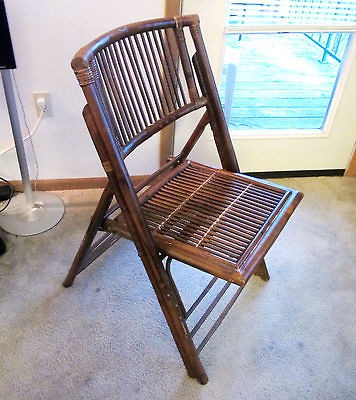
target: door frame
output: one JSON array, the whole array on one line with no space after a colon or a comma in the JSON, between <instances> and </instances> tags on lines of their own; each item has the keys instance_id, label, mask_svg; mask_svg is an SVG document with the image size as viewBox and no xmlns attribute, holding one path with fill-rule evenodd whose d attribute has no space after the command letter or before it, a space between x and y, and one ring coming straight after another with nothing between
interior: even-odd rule
<instances>
[{"instance_id":1,"label":"door frame","mask_svg":"<svg viewBox=\"0 0 356 400\"><path fill-rule=\"evenodd\" d=\"M160 146L159 161L161 166L166 162L169 156L173 154L174 144L174 125L169 125L162 130L160 134ZM165 0L165 12L164 14L166 18L172 17L176 15L181 15L182 11L182 0Z\"/></svg>"},{"instance_id":2,"label":"door frame","mask_svg":"<svg viewBox=\"0 0 356 400\"><path fill-rule=\"evenodd\" d=\"M160 165L166 162L167 158L173 153L174 149L174 136L175 126L170 126L163 129L160 136L160 150L159 157ZM182 14L183 0L165 0L165 16L167 18ZM355 176L356 150L355 152L355 148L350 156L350 161L345 171L345 175L350 176Z\"/></svg>"}]
</instances>

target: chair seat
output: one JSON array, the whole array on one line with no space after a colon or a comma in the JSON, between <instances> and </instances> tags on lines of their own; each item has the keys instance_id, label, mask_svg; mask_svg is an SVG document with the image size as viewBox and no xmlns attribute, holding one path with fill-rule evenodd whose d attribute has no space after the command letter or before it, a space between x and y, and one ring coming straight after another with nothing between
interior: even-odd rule
<instances>
[{"instance_id":1,"label":"chair seat","mask_svg":"<svg viewBox=\"0 0 356 400\"><path fill-rule=\"evenodd\" d=\"M216 169L187 160L179 169L179 172L156 190L141 195L143 213L151 231L157 247L163 254L199 268L204 271L242 286L247 282L257 264L254 255L259 251L265 254L279 234L287 219L298 202L295 198L297 194L293 190L238 174ZM120 234L130 237L121 215L115 219L121 224Z\"/></svg>"}]
</instances>

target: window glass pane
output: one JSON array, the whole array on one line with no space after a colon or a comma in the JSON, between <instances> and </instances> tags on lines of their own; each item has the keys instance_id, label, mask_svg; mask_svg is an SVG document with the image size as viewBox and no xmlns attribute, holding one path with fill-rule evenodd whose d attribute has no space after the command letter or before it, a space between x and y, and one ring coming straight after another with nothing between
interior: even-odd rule
<instances>
[{"instance_id":1,"label":"window glass pane","mask_svg":"<svg viewBox=\"0 0 356 400\"><path fill-rule=\"evenodd\" d=\"M273 24L284 25L295 24L299 25L310 24L314 25L329 24L327 25L354 24L356 21L356 0L258 0L248 0L243 2L237 1L228 1L227 24L228 27L243 25L264 25Z\"/></svg>"},{"instance_id":2,"label":"window glass pane","mask_svg":"<svg viewBox=\"0 0 356 400\"><path fill-rule=\"evenodd\" d=\"M230 34L226 36L226 42L223 72L220 88L220 94L224 110L230 129L318 129L322 127L324 122L337 80L341 62L344 56L349 33L320 33L254 34Z\"/></svg>"}]
</instances>

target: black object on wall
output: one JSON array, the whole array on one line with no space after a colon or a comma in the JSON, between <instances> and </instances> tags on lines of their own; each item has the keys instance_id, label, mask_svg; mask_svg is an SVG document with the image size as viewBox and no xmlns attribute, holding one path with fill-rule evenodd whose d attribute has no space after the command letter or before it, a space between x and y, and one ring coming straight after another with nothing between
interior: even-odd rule
<instances>
[{"instance_id":1,"label":"black object on wall","mask_svg":"<svg viewBox=\"0 0 356 400\"><path fill-rule=\"evenodd\" d=\"M4 0L0 0L0 69L16 69L16 64L12 44L6 13Z\"/></svg>"}]
</instances>

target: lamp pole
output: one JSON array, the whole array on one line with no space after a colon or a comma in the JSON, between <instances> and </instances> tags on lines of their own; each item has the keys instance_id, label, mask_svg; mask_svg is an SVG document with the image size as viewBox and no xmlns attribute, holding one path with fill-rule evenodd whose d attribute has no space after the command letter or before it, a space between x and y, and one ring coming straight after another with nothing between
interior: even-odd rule
<instances>
[{"instance_id":1,"label":"lamp pole","mask_svg":"<svg viewBox=\"0 0 356 400\"><path fill-rule=\"evenodd\" d=\"M1 70L1 75L4 89L5 97L6 102L14 140L17 155L19 167L22 179L23 188L29 208L33 207L34 203L33 196L30 179L25 152L19 120L17 110L16 101L13 88L10 70L6 69Z\"/></svg>"},{"instance_id":2,"label":"lamp pole","mask_svg":"<svg viewBox=\"0 0 356 400\"><path fill-rule=\"evenodd\" d=\"M0 226L6 232L21 236L28 236L38 234L48 230L57 224L61 219L64 213L64 205L61 199L51 193L43 192L33 192L30 179L22 135L17 111L16 100L14 93L11 74L10 70L2 68L1 73L7 107L14 140L23 186L24 192L17 195L12 199L9 205L0 215Z\"/></svg>"}]
</instances>

